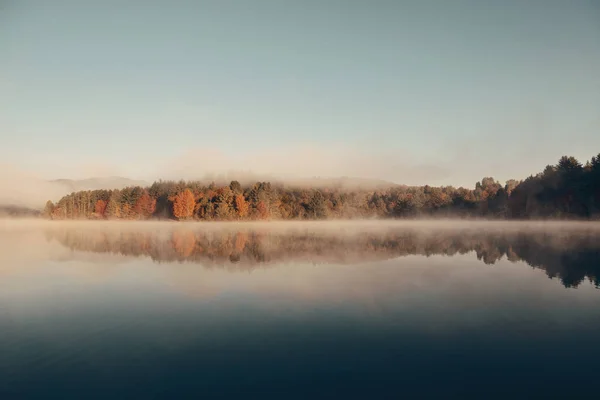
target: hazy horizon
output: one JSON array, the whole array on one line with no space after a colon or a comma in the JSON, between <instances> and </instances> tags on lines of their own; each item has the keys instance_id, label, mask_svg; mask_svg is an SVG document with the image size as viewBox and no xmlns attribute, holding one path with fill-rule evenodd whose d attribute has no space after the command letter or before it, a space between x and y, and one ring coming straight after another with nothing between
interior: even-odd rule
<instances>
[{"instance_id":1,"label":"hazy horizon","mask_svg":"<svg viewBox=\"0 0 600 400\"><path fill-rule=\"evenodd\" d=\"M218 169L208 170L204 173L172 175L146 180L114 175L108 176L91 176L80 179L65 178L45 179L24 172L9 165L0 165L0 206L11 206L41 209L48 200L55 201L70 193L91 190L120 190L131 186L150 187L154 182L165 181L177 181L200 182L206 185L213 184L228 186L231 181L238 181L244 187L250 187L257 182L269 182L289 188L303 188L314 189L335 188L345 190L376 190L402 186L413 187L426 187L427 183L416 183L410 184L382 179L343 175L309 175L287 171L269 172L258 172L247 169ZM471 191L483 179L490 176L484 174L471 185L440 185L439 187L465 188ZM527 177L535 176L541 172L541 168L537 171L531 171L526 176L509 179L523 182ZM596 159L600 156L594 156L589 159L581 159L581 163ZM498 181L497 177L492 177L502 186L509 181ZM552 161L543 165L556 165ZM428 171L424 171L418 171L422 174ZM215 157L212 161L218 161Z\"/></svg>"}]
</instances>

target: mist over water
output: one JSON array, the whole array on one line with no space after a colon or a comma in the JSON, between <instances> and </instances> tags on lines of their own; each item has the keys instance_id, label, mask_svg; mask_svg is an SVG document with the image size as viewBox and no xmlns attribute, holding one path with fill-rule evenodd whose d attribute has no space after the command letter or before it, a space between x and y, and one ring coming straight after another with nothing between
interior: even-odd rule
<instances>
[{"instance_id":1,"label":"mist over water","mask_svg":"<svg viewBox=\"0 0 600 400\"><path fill-rule=\"evenodd\" d=\"M587 385L557 386L556 381L592 382L599 351L596 344L600 327L600 224L547 222L387 221L232 223L104 222L69 222L0 220L0 393L5 398L106 398L117 393L128 398L171 398L184 396L229 397L244 395L295 398L361 395L376 398L438 398L442 397L497 398L571 398L594 393Z\"/></svg>"}]
</instances>

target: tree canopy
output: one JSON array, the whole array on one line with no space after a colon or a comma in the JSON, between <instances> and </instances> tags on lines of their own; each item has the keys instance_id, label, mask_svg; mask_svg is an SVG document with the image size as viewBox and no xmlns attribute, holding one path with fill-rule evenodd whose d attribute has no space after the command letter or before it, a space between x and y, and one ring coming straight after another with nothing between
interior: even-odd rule
<instances>
[{"instance_id":1,"label":"tree canopy","mask_svg":"<svg viewBox=\"0 0 600 400\"><path fill-rule=\"evenodd\" d=\"M235 180L225 187L193 181L159 181L146 188L130 187L119 190L99 190L75 192L61 198L56 204L48 201L43 213L45 217L55 219L136 219L229 220L381 218L451 217L516 218L555 218L596 219L600 217L600 153L584 165L573 157L562 156L555 165L548 165L542 172L520 181L512 179L503 184L491 177L485 177L471 189L460 187L404 186L400 185L378 190L349 190L337 188L300 188L261 182L245 187Z\"/></svg>"}]
</instances>

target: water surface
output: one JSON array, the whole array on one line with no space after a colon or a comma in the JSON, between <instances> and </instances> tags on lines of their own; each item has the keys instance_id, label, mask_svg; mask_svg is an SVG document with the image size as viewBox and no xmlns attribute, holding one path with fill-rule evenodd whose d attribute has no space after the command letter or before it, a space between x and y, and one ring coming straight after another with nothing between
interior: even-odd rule
<instances>
[{"instance_id":1,"label":"water surface","mask_svg":"<svg viewBox=\"0 0 600 400\"><path fill-rule=\"evenodd\" d=\"M177 398L258 396L292 398L333 398L355 396L374 398L592 398L600 352L596 343L600 331L600 228L595 224L417 223L377 223L373 222L269 224L73 223L44 223L5 221L0 225L0 393L3 398Z\"/></svg>"}]
</instances>

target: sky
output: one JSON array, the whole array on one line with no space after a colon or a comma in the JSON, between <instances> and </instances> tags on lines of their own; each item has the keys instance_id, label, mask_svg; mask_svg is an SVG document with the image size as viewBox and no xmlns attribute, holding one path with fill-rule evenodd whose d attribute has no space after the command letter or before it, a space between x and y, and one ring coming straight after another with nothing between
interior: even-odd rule
<instances>
[{"instance_id":1,"label":"sky","mask_svg":"<svg viewBox=\"0 0 600 400\"><path fill-rule=\"evenodd\" d=\"M362 0L276 0L162 1L0 0L0 163L5 171L13 170L47 179L118 175L135 179L178 178L190 179L214 172L236 170L304 176L348 176L385 179L396 183L471 186L486 175L499 179L524 178L569 154L583 161L600 152L600 0L437 0Z\"/></svg>"}]
</instances>

